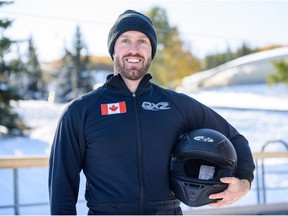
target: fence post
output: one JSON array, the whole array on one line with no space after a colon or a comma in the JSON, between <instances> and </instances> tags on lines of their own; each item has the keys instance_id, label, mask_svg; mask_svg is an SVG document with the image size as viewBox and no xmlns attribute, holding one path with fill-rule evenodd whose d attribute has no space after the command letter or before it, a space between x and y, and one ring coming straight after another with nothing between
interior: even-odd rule
<instances>
[{"instance_id":1,"label":"fence post","mask_svg":"<svg viewBox=\"0 0 288 216\"><path fill-rule=\"evenodd\" d=\"M15 168L13 170L13 179L14 195L14 211L15 215L19 215L19 189L18 185L19 187L18 182L18 170L19 169Z\"/></svg>"},{"instance_id":2,"label":"fence post","mask_svg":"<svg viewBox=\"0 0 288 216\"><path fill-rule=\"evenodd\" d=\"M260 204L261 201L260 196L260 189L261 191L260 186L260 184L259 177L260 179L259 172L258 159L255 160L256 170L256 183L257 187L256 185L257 195L257 204Z\"/></svg>"}]
</instances>

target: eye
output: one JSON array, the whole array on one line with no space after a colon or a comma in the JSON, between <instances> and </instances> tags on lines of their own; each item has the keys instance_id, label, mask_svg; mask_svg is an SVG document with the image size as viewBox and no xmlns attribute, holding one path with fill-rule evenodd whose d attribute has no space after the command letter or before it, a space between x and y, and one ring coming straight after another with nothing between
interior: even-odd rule
<instances>
[{"instance_id":1,"label":"eye","mask_svg":"<svg viewBox=\"0 0 288 216\"><path fill-rule=\"evenodd\" d=\"M139 42L139 44L147 44L147 41L143 39L141 39L137 42Z\"/></svg>"},{"instance_id":2,"label":"eye","mask_svg":"<svg viewBox=\"0 0 288 216\"><path fill-rule=\"evenodd\" d=\"M125 43L129 43L129 40L128 39L124 39L120 42Z\"/></svg>"}]
</instances>

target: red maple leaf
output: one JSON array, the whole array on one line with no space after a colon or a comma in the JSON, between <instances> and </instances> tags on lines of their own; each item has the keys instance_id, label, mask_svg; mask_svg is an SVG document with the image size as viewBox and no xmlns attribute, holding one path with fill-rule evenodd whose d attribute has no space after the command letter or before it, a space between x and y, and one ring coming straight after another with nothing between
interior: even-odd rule
<instances>
[{"instance_id":1,"label":"red maple leaf","mask_svg":"<svg viewBox=\"0 0 288 216\"><path fill-rule=\"evenodd\" d=\"M114 106L109 107L110 110L114 112L118 109L118 106L112 105Z\"/></svg>"}]
</instances>

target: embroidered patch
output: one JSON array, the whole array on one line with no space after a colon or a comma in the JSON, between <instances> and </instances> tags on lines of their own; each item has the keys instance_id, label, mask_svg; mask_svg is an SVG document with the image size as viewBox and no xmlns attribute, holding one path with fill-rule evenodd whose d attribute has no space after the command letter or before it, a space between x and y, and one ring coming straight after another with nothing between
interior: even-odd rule
<instances>
[{"instance_id":1,"label":"embroidered patch","mask_svg":"<svg viewBox=\"0 0 288 216\"><path fill-rule=\"evenodd\" d=\"M126 104L124 100L123 102L113 103L105 104L101 104L101 111L102 115L119 114L128 112L126 110Z\"/></svg>"}]
</instances>

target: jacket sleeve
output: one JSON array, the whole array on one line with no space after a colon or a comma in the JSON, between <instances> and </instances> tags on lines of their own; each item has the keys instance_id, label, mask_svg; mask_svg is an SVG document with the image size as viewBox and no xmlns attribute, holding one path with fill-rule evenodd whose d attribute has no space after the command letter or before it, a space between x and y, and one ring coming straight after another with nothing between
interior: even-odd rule
<instances>
[{"instance_id":1,"label":"jacket sleeve","mask_svg":"<svg viewBox=\"0 0 288 216\"><path fill-rule=\"evenodd\" d=\"M69 106L63 114L59 121L52 146L49 163L49 187L50 209L52 215L59 214L57 215L64 214L69 215L76 214L76 205L78 197L80 174L82 167L82 160L84 152L83 145L81 142L82 138L81 125L79 110Z\"/></svg>"},{"instance_id":2,"label":"jacket sleeve","mask_svg":"<svg viewBox=\"0 0 288 216\"><path fill-rule=\"evenodd\" d=\"M213 129L220 132L224 135L230 140L234 147L236 151L237 155L237 169L234 177L241 179L247 179L251 183L254 178L254 174L255 166L254 161L251 150L249 146L248 140L241 134L229 123L220 115L212 109L189 97L183 100L187 102L184 103L185 117L184 117L186 124L186 132L200 128L208 128Z\"/></svg>"}]
</instances>

